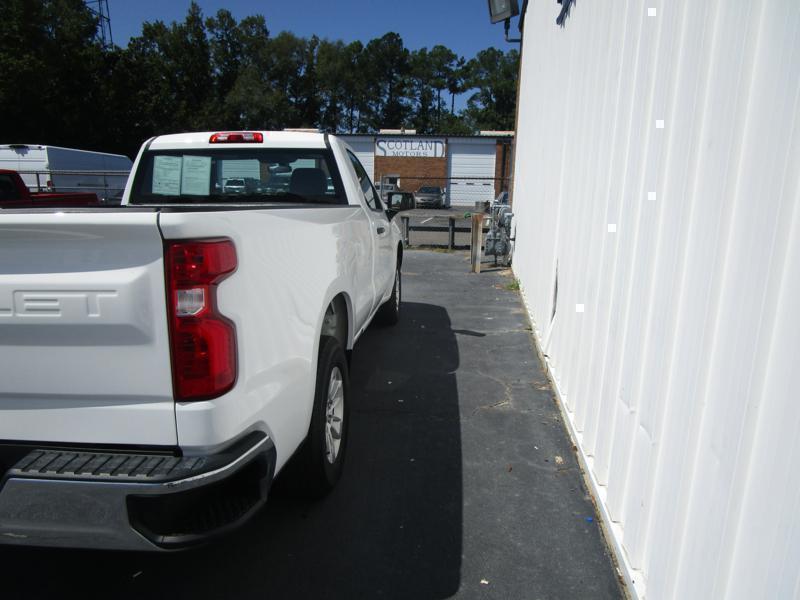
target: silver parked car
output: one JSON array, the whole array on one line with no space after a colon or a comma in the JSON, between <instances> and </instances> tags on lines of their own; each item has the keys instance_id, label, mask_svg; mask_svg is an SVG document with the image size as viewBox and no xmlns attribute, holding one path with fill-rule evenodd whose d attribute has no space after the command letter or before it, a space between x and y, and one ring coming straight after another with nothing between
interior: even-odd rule
<instances>
[{"instance_id":1,"label":"silver parked car","mask_svg":"<svg viewBox=\"0 0 800 600\"><path fill-rule=\"evenodd\" d=\"M230 194L244 194L246 191L246 187L245 180L241 178L237 178L235 179L228 179L224 182L223 189L223 193Z\"/></svg>"},{"instance_id":2,"label":"silver parked car","mask_svg":"<svg viewBox=\"0 0 800 600\"><path fill-rule=\"evenodd\" d=\"M443 208L446 206L445 201L445 192L440 186L422 186L414 195L415 205L419 208Z\"/></svg>"}]
</instances>

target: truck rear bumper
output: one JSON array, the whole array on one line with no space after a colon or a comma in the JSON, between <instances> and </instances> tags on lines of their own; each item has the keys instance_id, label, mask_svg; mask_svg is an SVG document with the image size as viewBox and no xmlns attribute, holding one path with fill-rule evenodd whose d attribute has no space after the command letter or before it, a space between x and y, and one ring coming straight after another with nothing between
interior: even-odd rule
<instances>
[{"instance_id":1,"label":"truck rear bumper","mask_svg":"<svg viewBox=\"0 0 800 600\"><path fill-rule=\"evenodd\" d=\"M0 544L126 550L175 550L207 541L240 526L264 504L274 474L276 454L273 442L263 433L253 432L220 454L197 457L182 457L160 453L104 452L75 449L32 448L6 472L0 484Z\"/></svg>"}]
</instances>

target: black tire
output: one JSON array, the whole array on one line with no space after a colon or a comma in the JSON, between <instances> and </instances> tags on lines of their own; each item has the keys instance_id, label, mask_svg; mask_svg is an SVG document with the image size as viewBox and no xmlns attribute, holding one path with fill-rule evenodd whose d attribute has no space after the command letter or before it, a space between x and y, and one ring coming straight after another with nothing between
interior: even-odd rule
<instances>
[{"instance_id":1,"label":"black tire","mask_svg":"<svg viewBox=\"0 0 800 600\"><path fill-rule=\"evenodd\" d=\"M350 387L348 367L344 351L338 341L333 337L323 336L321 340L317 368L315 394L309 431L305 440L292 461L291 469L294 491L309 498L321 498L333 489L342 474L349 435ZM342 407L338 444L333 461L330 460L329 446L326 440L328 431L329 393L335 368L340 375L343 395L341 399Z\"/></svg>"},{"instance_id":2,"label":"black tire","mask_svg":"<svg viewBox=\"0 0 800 600\"><path fill-rule=\"evenodd\" d=\"M396 270L395 281L393 286L391 295L388 300L383 303L376 314L375 320L378 324L388 326L394 325L399 322L402 300L402 279L399 265Z\"/></svg>"}]
</instances>

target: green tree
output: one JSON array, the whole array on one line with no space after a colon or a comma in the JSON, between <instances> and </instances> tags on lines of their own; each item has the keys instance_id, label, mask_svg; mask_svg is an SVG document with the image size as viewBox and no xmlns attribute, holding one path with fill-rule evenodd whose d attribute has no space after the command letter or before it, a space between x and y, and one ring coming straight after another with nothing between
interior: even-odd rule
<instances>
[{"instance_id":1,"label":"green tree","mask_svg":"<svg viewBox=\"0 0 800 600\"><path fill-rule=\"evenodd\" d=\"M320 120L321 100L321 94L317 71L318 50L320 42L318 36L313 36L307 40L303 40L300 68L295 86L296 126L307 128L318 126Z\"/></svg>"},{"instance_id":2,"label":"green tree","mask_svg":"<svg viewBox=\"0 0 800 600\"><path fill-rule=\"evenodd\" d=\"M448 75L447 82L447 87L448 91L451 95L451 113L455 115L455 99L456 95L466 91L464 87L464 80L466 73L466 62L464 58L460 57L451 70Z\"/></svg>"},{"instance_id":3,"label":"green tree","mask_svg":"<svg viewBox=\"0 0 800 600\"><path fill-rule=\"evenodd\" d=\"M406 119L411 112L407 98L407 77L409 73L409 53L398 34L391 32L369 42L365 48L362 74L372 86L374 93L370 96L367 106L366 125L374 131L382 127L398 127L406 124Z\"/></svg>"},{"instance_id":4,"label":"green tree","mask_svg":"<svg viewBox=\"0 0 800 600\"><path fill-rule=\"evenodd\" d=\"M172 29L173 43L173 64L178 70L177 74L179 87L178 99L181 105L184 121L190 129L206 129L210 120L208 101L212 99L211 50L201 9L196 3L192 1L184 24Z\"/></svg>"},{"instance_id":5,"label":"green tree","mask_svg":"<svg viewBox=\"0 0 800 600\"><path fill-rule=\"evenodd\" d=\"M231 128L255 129L275 127L275 114L267 100L273 96L273 90L268 74L272 62L269 32L264 17L258 15L246 17L239 23L237 35L240 49L239 70L235 81L225 97L225 111L234 117L237 125Z\"/></svg>"},{"instance_id":6,"label":"green tree","mask_svg":"<svg viewBox=\"0 0 800 600\"><path fill-rule=\"evenodd\" d=\"M364 45L359 41L351 43L345 47L345 63L347 70L343 79L343 86L345 98L346 125L341 128L352 133L357 131L363 132L365 127L362 123L362 115L368 113L372 84L363 74L369 61L366 55Z\"/></svg>"},{"instance_id":7,"label":"green tree","mask_svg":"<svg viewBox=\"0 0 800 600\"><path fill-rule=\"evenodd\" d=\"M437 101L436 105L437 111L437 127L441 125L441 121L443 108L442 95L448 88L448 84L454 76L453 74L458 64L459 57L449 49L441 45L436 45L430 50L431 85L436 92Z\"/></svg>"},{"instance_id":8,"label":"green tree","mask_svg":"<svg viewBox=\"0 0 800 600\"><path fill-rule=\"evenodd\" d=\"M423 48L410 53L410 62L408 93L413 102L412 125L419 133L430 133L436 130L440 117L437 110L436 101L432 84L435 74L432 61L427 49Z\"/></svg>"},{"instance_id":9,"label":"green tree","mask_svg":"<svg viewBox=\"0 0 800 600\"><path fill-rule=\"evenodd\" d=\"M225 9L206 19L197 3L192 2L183 21L143 23L140 35L131 39L126 48L106 48L97 42L97 19L82 0L3 0L3 26L0 30L0 71L6 84L0 88L0 126L5 142L36 142L135 154L141 142L153 135L200 129L279 129L292 126L319 127L334 131L369 132L384 127L414 126L419 132L468 133L479 128L513 128L519 55L514 51L484 50L468 62L443 45L408 52L398 34L388 33L365 44L304 38L285 32L272 38L262 15L247 16L239 22ZM466 110L455 113L455 97L471 91ZM445 94L450 93L449 111Z\"/></svg>"},{"instance_id":10,"label":"green tree","mask_svg":"<svg viewBox=\"0 0 800 600\"><path fill-rule=\"evenodd\" d=\"M3 25L0 29L0 71L3 81L0 91L0 127L6 142L30 142L69 145L79 144L83 147L97 147L105 141L97 114L102 108L100 80L105 71L102 49L96 38L97 21L81 0L4 0L3 5Z\"/></svg>"},{"instance_id":11,"label":"green tree","mask_svg":"<svg viewBox=\"0 0 800 600\"><path fill-rule=\"evenodd\" d=\"M304 55L306 47L304 40L289 32L281 32L278 36L272 39L269 48L269 63L265 73L271 85L271 89L265 99L272 108L274 115L272 121L276 128L298 126L299 122L297 107L297 99L301 85L300 80L305 59Z\"/></svg>"},{"instance_id":12,"label":"green tree","mask_svg":"<svg viewBox=\"0 0 800 600\"><path fill-rule=\"evenodd\" d=\"M470 135L475 133L476 131L468 121L461 115L454 114L448 111L444 113L443 112L442 121L438 130L438 133L454 135Z\"/></svg>"},{"instance_id":13,"label":"green tree","mask_svg":"<svg viewBox=\"0 0 800 600\"><path fill-rule=\"evenodd\" d=\"M239 116L226 101L228 95L234 87L240 71L242 59L242 38L238 24L229 11L221 8L214 17L209 17L206 21L206 26L210 39L210 55L213 86L214 92L212 102L211 112L219 128L234 128L238 126Z\"/></svg>"},{"instance_id":14,"label":"green tree","mask_svg":"<svg viewBox=\"0 0 800 600\"><path fill-rule=\"evenodd\" d=\"M142 142L158 131L164 131L169 122L169 107L158 103L158 96L152 96L153 90L157 89L152 78L154 72L148 63L138 60L136 54L131 51L117 48L107 52L105 57L106 71L103 80L103 110L98 111L97 118L100 123L104 139L97 149L134 156ZM75 145L79 148L85 148L85 145Z\"/></svg>"},{"instance_id":15,"label":"green tree","mask_svg":"<svg viewBox=\"0 0 800 600\"><path fill-rule=\"evenodd\" d=\"M240 21L238 28L238 35L240 43L240 64L247 66L256 66L265 65L269 59L270 49L270 33L267 27L265 19L262 15L257 15L253 16L249 16Z\"/></svg>"},{"instance_id":16,"label":"green tree","mask_svg":"<svg viewBox=\"0 0 800 600\"><path fill-rule=\"evenodd\" d=\"M468 62L466 67L467 73L465 78L469 87L478 89L470 98L464 115L474 129L491 129L510 130L514 128L517 82L517 76L519 68L519 52L513 49L506 53L494 48L489 48L478 53L476 57Z\"/></svg>"},{"instance_id":17,"label":"green tree","mask_svg":"<svg viewBox=\"0 0 800 600\"><path fill-rule=\"evenodd\" d=\"M346 121L349 73L350 68L349 51L342 41L334 41L322 40L319 45L317 55L317 74L320 91L320 108L319 125L323 128L334 132L346 127Z\"/></svg>"},{"instance_id":18,"label":"green tree","mask_svg":"<svg viewBox=\"0 0 800 600\"><path fill-rule=\"evenodd\" d=\"M154 113L153 120L163 128L161 132L204 130L214 121L214 94L212 84L211 49L200 7L192 1L184 23L173 22L169 27L159 21L143 24L142 35L131 40L128 48L136 62L142 62L148 75L145 93L150 94L151 100L146 102Z\"/></svg>"}]
</instances>

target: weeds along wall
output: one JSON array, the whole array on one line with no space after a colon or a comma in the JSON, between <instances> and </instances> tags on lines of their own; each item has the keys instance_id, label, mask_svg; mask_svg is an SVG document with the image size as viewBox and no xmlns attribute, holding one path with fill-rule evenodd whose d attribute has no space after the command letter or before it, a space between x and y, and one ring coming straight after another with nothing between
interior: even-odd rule
<instances>
[{"instance_id":1,"label":"weeds along wall","mask_svg":"<svg viewBox=\"0 0 800 600\"><path fill-rule=\"evenodd\" d=\"M798 0L632 0L575 2L562 29L554 23L562 7L553 0L530 2L525 21L513 197L518 233L513 269L520 280L540 347L546 358L605 520L635 594L649 599L800 598L800 399L794 385L800 380L800 8Z\"/></svg>"}]
</instances>

